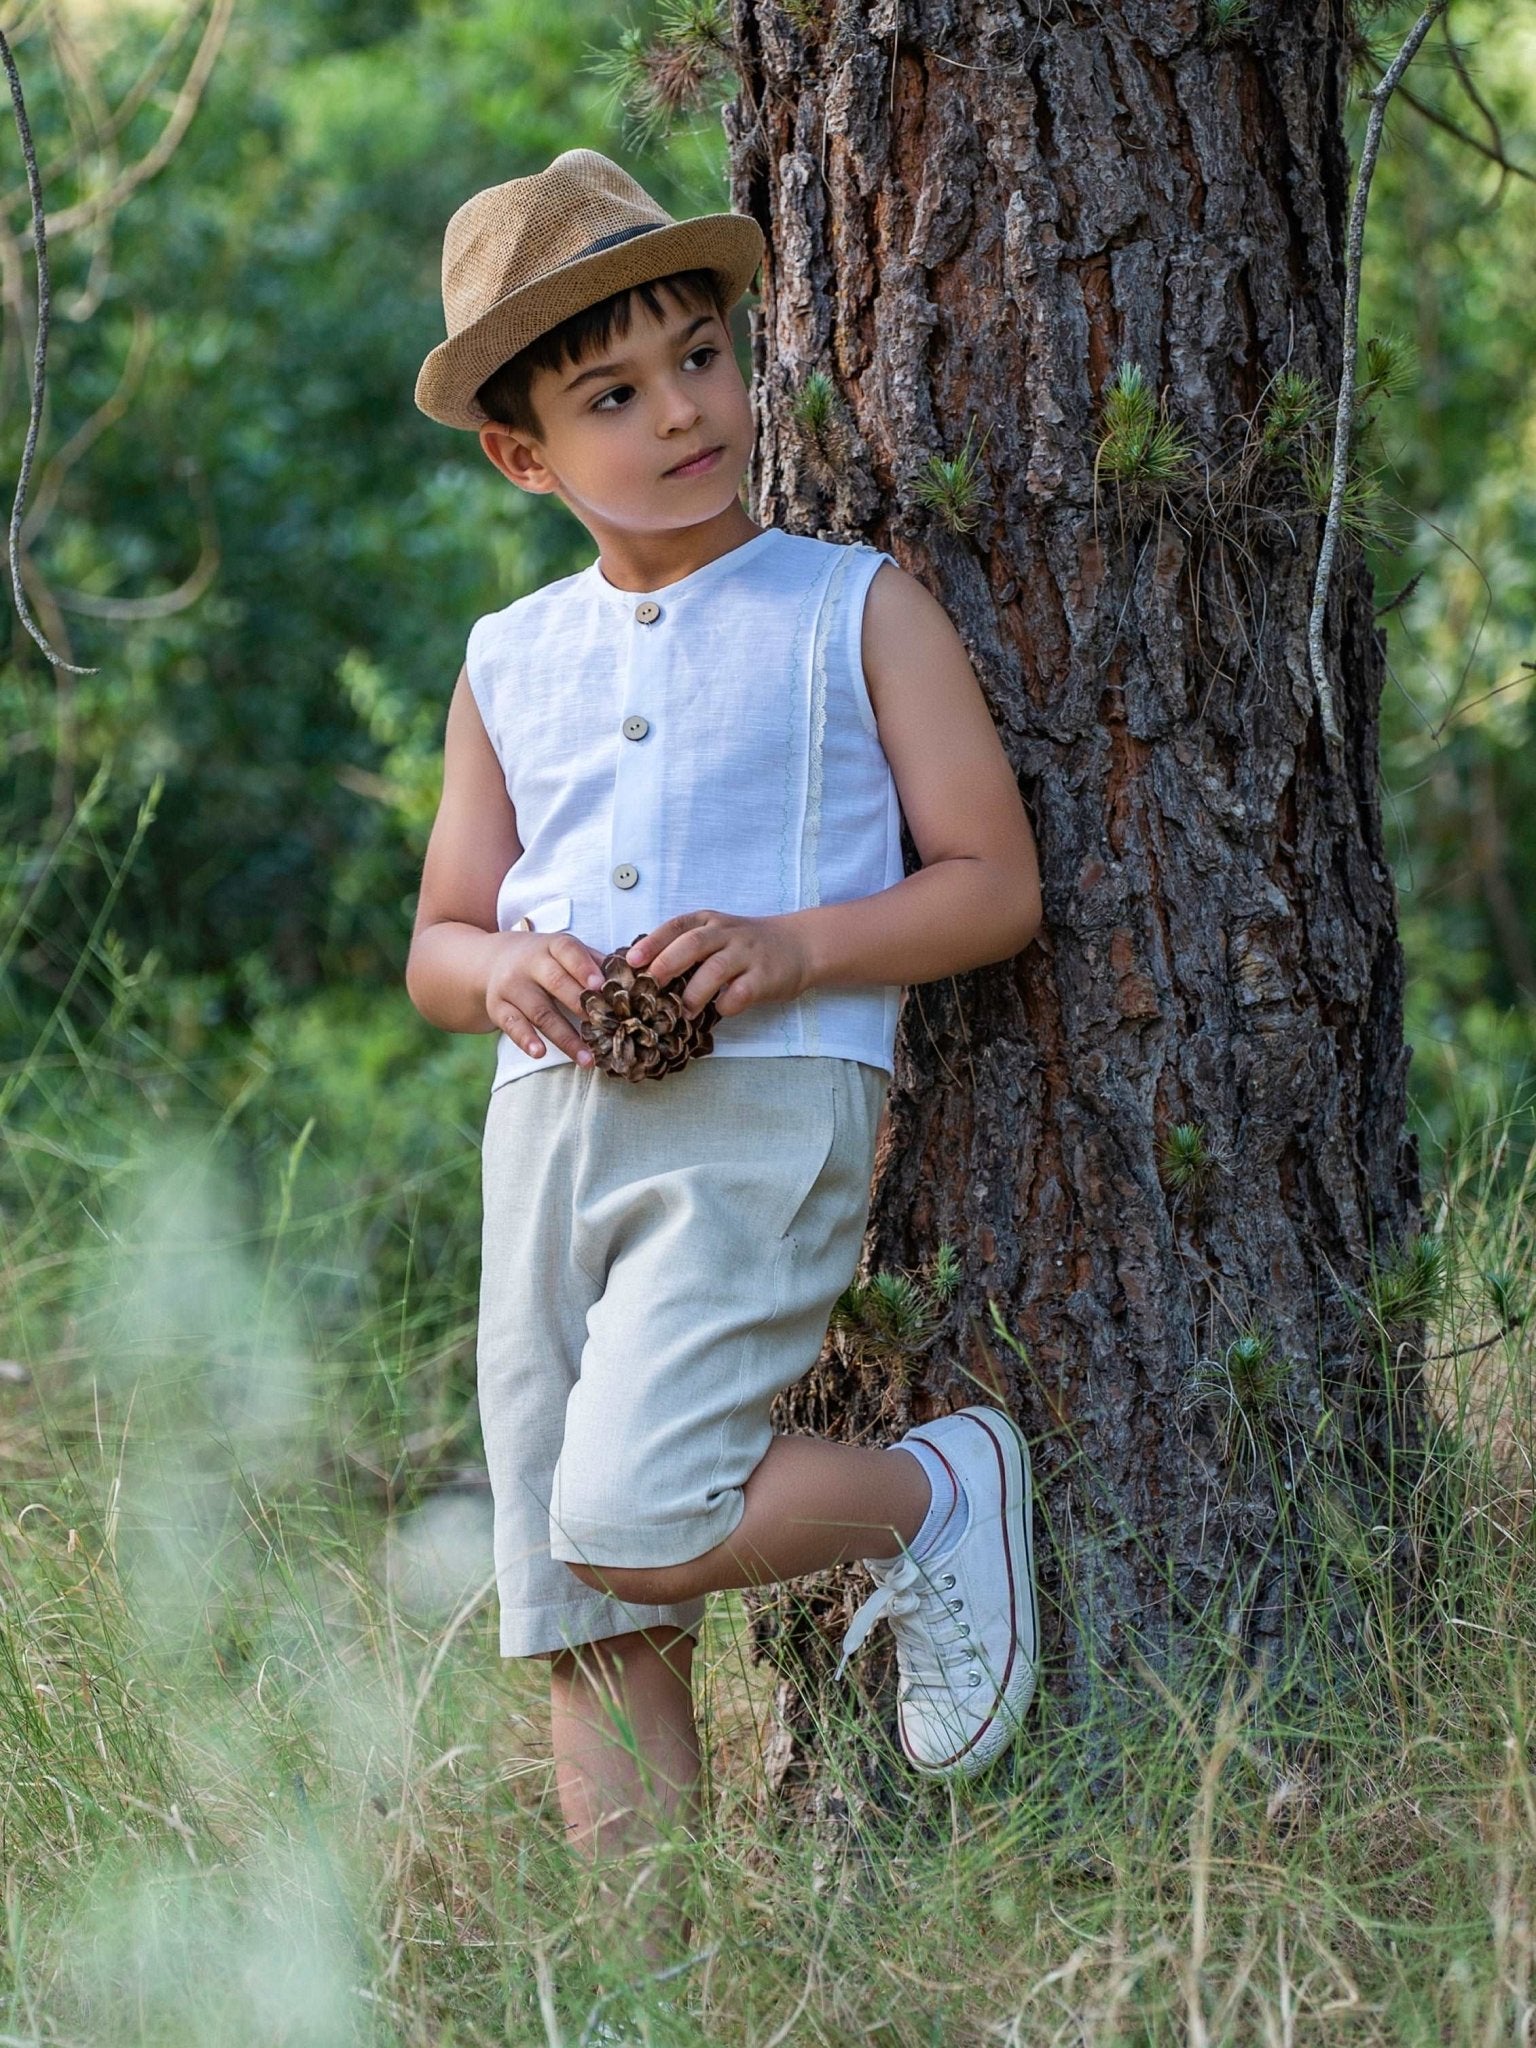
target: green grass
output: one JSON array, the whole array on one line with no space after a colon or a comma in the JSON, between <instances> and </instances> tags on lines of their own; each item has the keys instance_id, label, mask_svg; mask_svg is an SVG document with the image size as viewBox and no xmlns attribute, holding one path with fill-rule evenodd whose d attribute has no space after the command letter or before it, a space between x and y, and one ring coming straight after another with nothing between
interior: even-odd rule
<instances>
[{"instance_id":1,"label":"green grass","mask_svg":"<svg viewBox=\"0 0 1536 2048\"><path fill-rule=\"evenodd\" d=\"M0 1137L0 1358L0 1455L0 2048L234 2048L583 2043L598 2009L649 2010L656 1996L636 1947L608 1933L562 1847L538 1668L500 1662L472 1404L474 1141L488 1041L429 1053L396 1007L286 1012L234 1047L199 1041L148 984L83 1021L78 1007L4 1072L23 1075ZM1145 1668L1105 1681L1087 1719L1066 1715L1047 1686L1023 1742L985 1783L947 1787L910 1777L856 1708L860 1673L820 1709L823 1782L810 1806L786 1812L770 1788L772 1676L748 1658L740 1601L714 1602L700 1660L710 1827L683 1846L699 1934L656 2042L1025 2048L1023 2044L1514 2043L1530 2028L1536 1829L1530 1714L1536 1679L1531 1517L1530 1174L1492 1114L1452 1157L1430 1154L1434 1272L1384 1272L1371 1301L1389 1326L1405 1300L1433 1311L1442 1544L1421 1614L1397 1606L1379 1535L1318 1504L1335 1579L1360 1603L1364 1647L1288 1687L1231 1668L1214 1600L1205 1669L1176 1692ZM1262 1335L1222 1368L1258 1415L1274 1394ZM889 1769L878 1801L860 1761L885 1747ZM104 951L83 983L121 971Z\"/></svg>"},{"instance_id":2,"label":"green grass","mask_svg":"<svg viewBox=\"0 0 1536 2048\"><path fill-rule=\"evenodd\" d=\"M496 1657L480 1495L413 1484L382 1409L360 1403L359 1363L380 1362L409 1384L412 1317L383 1313L324 1344L303 1316L305 1264L316 1252L302 1153L254 1224L235 1182L185 1135L125 1155L89 1243L76 1244L59 1348L30 1350L31 1384L5 1383L0 1421L0 1702L5 1860L0 2039L32 2043L576 2043L602 1997L647 1998L639 1957L605 1937L562 1850L537 1673ZM665 2041L950 2043L1516 2040L1529 1979L1536 1817L1526 1716L1534 1688L1528 1461L1532 1434L1524 1318L1500 1335L1480 1273L1531 1269L1523 1189L1495 1208L1464 1184L1437 1223L1450 1264L1435 1380L1456 1514L1426 1626L1374 1601L1366 1665L1334 1670L1310 1705L1230 1674L1223 1703L1199 1709L1147 1678L1107 1688L1095 1724L1074 1724L1044 1697L1026 1741L985 1786L944 1788L893 1773L889 1811L866 1800L855 1758L872 1739L839 1701L823 1725L829 1787L811 1826L776 1819L761 1756L772 1687L747 1657L739 1602L716 1602L702 1656L712 1827L687 1853L700 1929L688 2014L655 2036ZM8 1262L7 1307L36 1341L59 1312L56 1274L35 1255L27 1272ZM363 1199L328 1227L368 1235ZM44 1286L50 1314L25 1313Z\"/></svg>"},{"instance_id":3,"label":"green grass","mask_svg":"<svg viewBox=\"0 0 1536 2048\"><path fill-rule=\"evenodd\" d=\"M295 1360L275 1284L263 1309L253 1248L242 1285L215 1198L188 1168L179 1217L163 1173L148 1185L165 1241L119 1217L126 1264L104 1258L76 1301L113 1355L63 1364L36 1357L34 1383L5 1393L0 1638L6 1932L0 1974L0 2039L33 2043L576 2043L597 2000L648 1996L639 1959L604 1937L562 1852L537 1678L497 1658L473 1493L432 1495L391 1518L342 1475L331 1434L347 1404L342 1360ZM702 1658L712 1829L688 1854L700 1927L689 2014L656 2039L732 2043L1515 2041L1530 1977L1536 1806L1527 1718L1532 1683L1527 1362L1518 1333L1441 1364L1436 1381L1461 1513L1427 1627L1374 1605L1370 1669L1339 1672L1307 1710L1234 1674L1214 1709L1188 1707L1150 1675L1107 1692L1097 1726L1073 1725L1045 1698L1026 1742L985 1786L948 1788L895 1776L890 1812L860 1799L859 1724L835 1707L824 1729L829 1785L819 1822L776 1825L760 1756L771 1688L746 1659L739 1602L715 1604ZM1506 1265L1527 1260L1524 1227L1482 1216ZM197 1218L220 1251L203 1263L176 1225Z\"/></svg>"}]
</instances>

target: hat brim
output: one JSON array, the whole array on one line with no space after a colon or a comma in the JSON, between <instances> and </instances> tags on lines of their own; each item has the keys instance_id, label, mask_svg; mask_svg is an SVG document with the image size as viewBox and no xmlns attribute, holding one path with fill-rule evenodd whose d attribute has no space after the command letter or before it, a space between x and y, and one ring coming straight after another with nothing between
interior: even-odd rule
<instances>
[{"instance_id":1,"label":"hat brim","mask_svg":"<svg viewBox=\"0 0 1536 2048\"><path fill-rule=\"evenodd\" d=\"M433 349L422 364L414 391L417 408L443 425L477 431L489 418L474 400L474 392L499 367L549 328L616 292L680 270L707 268L718 274L727 311L748 289L764 252L763 232L750 216L733 212L706 216L658 228L606 250L572 260L505 296L460 332Z\"/></svg>"}]
</instances>

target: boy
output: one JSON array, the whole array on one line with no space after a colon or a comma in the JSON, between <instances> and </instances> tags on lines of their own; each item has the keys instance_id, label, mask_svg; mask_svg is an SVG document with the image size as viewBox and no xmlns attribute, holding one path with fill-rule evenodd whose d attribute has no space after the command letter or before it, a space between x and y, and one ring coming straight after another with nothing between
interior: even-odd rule
<instances>
[{"instance_id":1,"label":"boy","mask_svg":"<svg viewBox=\"0 0 1536 2048\"><path fill-rule=\"evenodd\" d=\"M738 497L754 429L727 322L763 251L757 224L732 212L676 223L615 163L580 148L465 202L446 229L443 274L448 337L423 363L416 402L441 423L476 432L489 461L518 489L557 496L597 543L595 562L475 623L447 717L442 801L430 839L405 980L418 1011L444 1029L500 1033L483 1153L484 1233L477 1386L493 1488L502 1654L550 1658L553 1752L567 1835L584 1856L648 1847L699 1818L690 1661L707 1594L864 1560L877 1586L844 1639L844 1661L882 1615L897 1635L902 1747L917 1770L940 1777L975 1772L1003 1749L1033 1691L1037 1642L1027 1449L1010 1417L979 1406L926 1423L886 1448L771 1434L771 1400L813 1364L862 1242L901 987L1016 955L1040 923L1036 849L1015 781L956 631L938 603L884 553L757 526ZM577 1024L605 951L663 982L685 974L690 1014L716 1000L713 1051L662 1078L632 1082L595 1067ZM681 1924L663 1900L646 1946L654 1958ZM925 866L904 878L899 839L903 812Z\"/></svg>"}]
</instances>

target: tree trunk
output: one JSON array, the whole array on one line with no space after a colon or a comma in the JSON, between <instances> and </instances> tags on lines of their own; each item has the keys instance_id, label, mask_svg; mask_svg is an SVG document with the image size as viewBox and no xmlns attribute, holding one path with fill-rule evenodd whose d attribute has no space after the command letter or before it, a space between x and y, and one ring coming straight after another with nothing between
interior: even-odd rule
<instances>
[{"instance_id":1,"label":"tree trunk","mask_svg":"<svg viewBox=\"0 0 1536 2048\"><path fill-rule=\"evenodd\" d=\"M962 1274L931 1343L911 1356L831 1340L817 1368L781 1403L780 1426L866 1440L970 1400L992 1375L1036 1447L1047 1682L1075 1708L1133 1651L1177 1671L1216 1612L1254 1655L1289 1645L1301 1601L1318 1599L1318 1497L1379 1520L1387 1443L1413 1436L1416 1379L1358 1309L1373 1267L1417 1230L1418 1159L1406 1127L1401 958L1376 785L1383 650L1363 551L1346 532L1333 575L1325 641L1344 742L1342 767L1326 759L1305 635L1323 521L1290 468L1255 455L1267 394L1282 369L1314 377L1328 410L1339 381L1348 187L1346 24L1335 5L1259 6L1233 41L1209 41L1198 6L1123 0L1076 12L977 0L880 0L866 7L735 0L742 93L726 111L734 206L757 217L770 243L753 343L760 431L754 512L764 522L887 546L944 604L966 643L1037 830L1045 928L1019 959L907 991L863 1268L927 1273L941 1241L957 1248ZM1139 364L1195 454L1183 485L1120 489L1096 471L1106 386L1123 360ZM758 1644L787 1671L814 1675L861 1577L752 1601ZM973 531L958 530L916 490L930 457L959 457L971 429L986 501ZM818 426L802 395L814 372L831 379L833 416ZM786 1684L780 1767L793 1763L800 1708Z\"/></svg>"}]
</instances>

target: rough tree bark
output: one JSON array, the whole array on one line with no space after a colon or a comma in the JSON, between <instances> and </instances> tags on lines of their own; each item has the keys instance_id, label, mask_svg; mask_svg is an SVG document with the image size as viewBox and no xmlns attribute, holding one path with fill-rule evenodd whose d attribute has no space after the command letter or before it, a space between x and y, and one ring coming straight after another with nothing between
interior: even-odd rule
<instances>
[{"instance_id":1,"label":"rough tree bark","mask_svg":"<svg viewBox=\"0 0 1536 2048\"><path fill-rule=\"evenodd\" d=\"M1031 813L1042 853L1045 932L1017 961L907 991L863 1268L926 1269L943 1239L958 1247L963 1277L916 1365L830 1346L781 1407L780 1424L865 1439L979 1396L972 1375L996 1378L1038 1447L1048 1683L1078 1704L1134 1650L1176 1668L1216 1610L1253 1654L1284 1646L1316 1560L1308 1464L1322 1455L1375 1515L1387 1438L1413 1428L1413 1373L1390 1372L1350 1295L1418 1227L1418 1159L1406 1127L1401 955L1378 799L1378 704L1385 666L1366 560L1347 532L1332 579L1326 642L1344 743L1342 768L1326 761L1305 640L1322 521L1283 469L1253 458L1256 423L1282 369L1338 390L1350 163L1343 132L1349 27L1336 0L1257 8L1234 40L1213 44L1192 1L1114 0L1090 10L963 0L798 6L735 0L741 93L726 111L734 205L759 219L771 248L752 340L760 430L754 511L761 520L886 546L943 601L966 642ZM1121 360L1138 362L1193 446L1200 484L1176 494L1114 491L1095 472L1105 388ZM816 1670L859 1580L753 1601L758 1645L788 1671ZM974 427L987 503L973 531L955 531L913 488L930 457L954 458ZM1230 1404L1229 1346L1245 1329L1259 1332L1287 1372ZM1174 1187L1169 1131L1196 1123L1214 1164ZM808 429L795 403L817 371L835 387L835 426ZM801 1706L785 1684L779 1766L793 1762ZM988 1340L990 1298L1028 1356Z\"/></svg>"}]
</instances>

